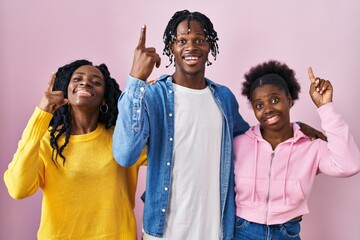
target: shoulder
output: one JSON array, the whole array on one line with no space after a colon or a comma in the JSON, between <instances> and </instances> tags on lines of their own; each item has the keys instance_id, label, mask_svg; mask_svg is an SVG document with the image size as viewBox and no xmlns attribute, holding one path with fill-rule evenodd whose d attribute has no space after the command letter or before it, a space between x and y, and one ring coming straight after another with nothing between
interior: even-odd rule
<instances>
[{"instance_id":1,"label":"shoulder","mask_svg":"<svg viewBox=\"0 0 360 240\"><path fill-rule=\"evenodd\" d=\"M228 98L230 98L234 100L236 99L233 93L228 87L214 82L208 79L206 79L206 81L211 90L216 93L223 97Z\"/></svg>"}]
</instances>

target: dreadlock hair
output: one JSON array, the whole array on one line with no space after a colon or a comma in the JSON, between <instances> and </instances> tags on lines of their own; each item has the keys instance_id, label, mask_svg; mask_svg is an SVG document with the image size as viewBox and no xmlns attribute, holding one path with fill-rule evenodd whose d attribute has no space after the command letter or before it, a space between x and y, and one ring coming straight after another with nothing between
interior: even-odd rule
<instances>
[{"instance_id":1,"label":"dreadlock hair","mask_svg":"<svg viewBox=\"0 0 360 240\"><path fill-rule=\"evenodd\" d=\"M187 10L183 10L175 13L170 20L164 32L163 37L163 42L166 44L163 50L163 54L169 57L170 64L165 67L169 67L174 61L174 67L175 65L174 58L173 54L171 50L171 45L175 43L176 38L177 30L178 25L184 20L188 20L188 27L190 30L190 21L195 20L201 23L205 35L210 45L211 53L215 61L217 55L219 52L219 48L217 43L218 39L217 32L214 30L213 25L209 18L203 14L199 12L190 12ZM208 59L207 61L207 66L212 64Z\"/></svg>"},{"instance_id":2,"label":"dreadlock hair","mask_svg":"<svg viewBox=\"0 0 360 240\"><path fill-rule=\"evenodd\" d=\"M284 63L274 60L269 60L269 61L259 64L252 68L244 75L245 79L242 90L242 95L246 96L249 101L253 100L252 99L252 94L255 88L268 84L273 85L283 90L287 96L290 95L293 102L298 99L301 88L298 81L295 77L295 72L291 69Z\"/></svg>"},{"instance_id":3,"label":"dreadlock hair","mask_svg":"<svg viewBox=\"0 0 360 240\"><path fill-rule=\"evenodd\" d=\"M68 105L64 105L55 111L49 125L50 127L50 144L52 148L52 160L57 167L57 159L59 155L63 161L63 166L65 163L65 156L62 154L69 141L71 132L71 119ZM98 122L104 124L107 129L115 125L118 112L117 101L121 93L118 83L110 76L110 72L105 64L94 66L99 69L103 75L105 82L105 88L104 97L107 99L108 111L104 112L100 112ZM68 98L67 90L71 77L75 70L82 66L87 65L93 66L92 62L85 60L76 60L76 61L61 67L57 70L53 91L63 91L64 98ZM65 134L65 141L60 147L59 143L59 139Z\"/></svg>"}]
</instances>

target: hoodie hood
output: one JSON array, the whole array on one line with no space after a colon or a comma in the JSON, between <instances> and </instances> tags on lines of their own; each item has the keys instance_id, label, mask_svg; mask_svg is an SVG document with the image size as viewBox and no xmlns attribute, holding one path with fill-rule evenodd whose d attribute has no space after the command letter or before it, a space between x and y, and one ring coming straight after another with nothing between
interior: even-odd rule
<instances>
[{"instance_id":1,"label":"hoodie hood","mask_svg":"<svg viewBox=\"0 0 360 240\"><path fill-rule=\"evenodd\" d=\"M253 126L246 132L244 133L252 139L255 139L260 142L267 142L267 141L263 139L260 128L260 124ZM297 142L299 139L304 138L310 138L304 134L301 130L298 124L295 123L291 123L293 129L294 135L293 137L285 141L286 142Z\"/></svg>"}]
</instances>

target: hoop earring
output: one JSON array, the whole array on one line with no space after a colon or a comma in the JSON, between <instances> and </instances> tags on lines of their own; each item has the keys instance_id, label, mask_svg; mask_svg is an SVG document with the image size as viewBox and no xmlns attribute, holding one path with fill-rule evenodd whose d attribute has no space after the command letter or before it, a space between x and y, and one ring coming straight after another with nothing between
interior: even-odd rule
<instances>
[{"instance_id":1,"label":"hoop earring","mask_svg":"<svg viewBox=\"0 0 360 240\"><path fill-rule=\"evenodd\" d=\"M109 108L107 104L104 104L100 106L100 112L104 114L106 114L108 112Z\"/></svg>"}]
</instances>

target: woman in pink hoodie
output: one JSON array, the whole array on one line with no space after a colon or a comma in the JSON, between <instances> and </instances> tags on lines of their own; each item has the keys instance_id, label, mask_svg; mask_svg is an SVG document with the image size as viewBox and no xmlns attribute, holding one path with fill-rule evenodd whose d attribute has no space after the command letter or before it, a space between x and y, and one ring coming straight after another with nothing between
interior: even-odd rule
<instances>
[{"instance_id":1,"label":"woman in pink hoodie","mask_svg":"<svg viewBox=\"0 0 360 240\"><path fill-rule=\"evenodd\" d=\"M242 240L273 239L279 240L286 239L300 239L300 222L303 215L309 213L307 202L316 175L322 173L332 176L341 177L348 177L360 172L360 152L350 132L349 127L342 117L336 111L332 101L333 89L332 85L329 81L315 77L310 67L308 73L310 80L310 96L317 108L323 129L327 137L327 142L318 139L313 141L301 132L298 125L290 122L290 109L298 98L300 87L295 77L295 72L286 65L277 61L272 60L254 67L246 74L242 94L246 96L250 102L259 124L249 129L246 133L236 137L234 141L235 163L236 218L235 239Z\"/></svg>"}]
</instances>

